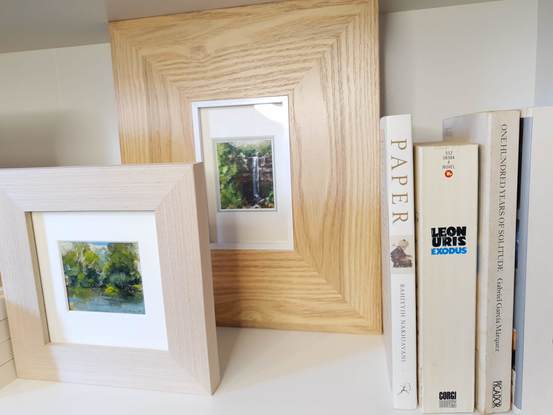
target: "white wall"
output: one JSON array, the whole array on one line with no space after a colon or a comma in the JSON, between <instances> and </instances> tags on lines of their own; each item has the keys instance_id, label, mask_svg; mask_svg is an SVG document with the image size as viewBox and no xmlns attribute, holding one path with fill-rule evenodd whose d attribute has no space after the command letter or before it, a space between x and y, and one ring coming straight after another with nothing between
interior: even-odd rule
<instances>
[{"instance_id":1,"label":"white wall","mask_svg":"<svg viewBox=\"0 0 553 415\"><path fill-rule=\"evenodd\" d=\"M380 6L380 11L387 13L407 10L426 9L440 7L444 7L462 4L479 3L487 1L501 1L499 0L380 0L379 4Z\"/></svg>"},{"instance_id":2,"label":"white wall","mask_svg":"<svg viewBox=\"0 0 553 415\"><path fill-rule=\"evenodd\" d=\"M414 135L418 141L441 139L441 123L443 118L464 113L495 109L527 107L534 105L537 32L537 0L505 0L494 2L392 13L382 16L383 102L383 114L413 113Z\"/></svg>"},{"instance_id":3,"label":"white wall","mask_svg":"<svg viewBox=\"0 0 553 415\"><path fill-rule=\"evenodd\" d=\"M535 101L537 106L553 106L553 0L539 0L538 13L538 31L537 54L536 81L536 86L535 91L536 97Z\"/></svg>"},{"instance_id":4,"label":"white wall","mask_svg":"<svg viewBox=\"0 0 553 415\"><path fill-rule=\"evenodd\" d=\"M120 164L117 117L114 92L110 47L108 43L84 46L0 54L0 167L12 167L93 164Z\"/></svg>"},{"instance_id":5,"label":"white wall","mask_svg":"<svg viewBox=\"0 0 553 415\"><path fill-rule=\"evenodd\" d=\"M553 37L545 12L551 13L551 0L540 0L540 41L537 37L538 0L503 0L476 4L390 13L382 16L382 85L383 114L413 113L416 140L440 139L442 119L453 115L490 109L527 107L534 105L535 96L538 104L553 104L553 77L548 69L553 67L553 50L549 40ZM117 164L120 160L117 127L117 116L114 94L109 43L75 47L0 54L0 167L81 164ZM536 69L537 48L539 65Z\"/></svg>"}]
</instances>

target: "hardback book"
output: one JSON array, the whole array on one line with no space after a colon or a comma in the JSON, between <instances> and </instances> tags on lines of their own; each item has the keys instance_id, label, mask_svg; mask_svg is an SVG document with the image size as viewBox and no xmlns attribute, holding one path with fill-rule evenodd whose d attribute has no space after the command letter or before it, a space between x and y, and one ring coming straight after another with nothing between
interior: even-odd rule
<instances>
[{"instance_id":1,"label":"hardback book","mask_svg":"<svg viewBox=\"0 0 553 415\"><path fill-rule=\"evenodd\" d=\"M514 328L515 350L513 378L514 382L514 409L525 414L538 415L550 415L553 411L553 325L550 320L553 315L553 262L551 250L551 236L553 232L553 216L551 212L553 204L553 183L551 172L553 149L553 107L541 107L523 111L521 121L521 139L517 247L517 264L515 280L515 307Z\"/></svg>"},{"instance_id":2,"label":"hardback book","mask_svg":"<svg viewBox=\"0 0 553 415\"><path fill-rule=\"evenodd\" d=\"M386 343L394 409L415 409L417 405L416 298L415 274L414 201L413 152L411 115L396 115L381 118L382 190L381 198L382 214L382 262L384 331Z\"/></svg>"},{"instance_id":3,"label":"hardback book","mask_svg":"<svg viewBox=\"0 0 553 415\"><path fill-rule=\"evenodd\" d=\"M417 288L419 403L423 412L472 412L474 408L476 291L478 192L478 146L474 144L458 144L444 142L415 146L415 163Z\"/></svg>"},{"instance_id":4,"label":"hardback book","mask_svg":"<svg viewBox=\"0 0 553 415\"><path fill-rule=\"evenodd\" d=\"M512 332L513 316L517 202L517 195L520 111L492 111L454 117L444 121L444 140L449 141L463 141L479 144L479 204L477 306L476 405L480 413L492 413L509 411L511 403Z\"/></svg>"}]
</instances>

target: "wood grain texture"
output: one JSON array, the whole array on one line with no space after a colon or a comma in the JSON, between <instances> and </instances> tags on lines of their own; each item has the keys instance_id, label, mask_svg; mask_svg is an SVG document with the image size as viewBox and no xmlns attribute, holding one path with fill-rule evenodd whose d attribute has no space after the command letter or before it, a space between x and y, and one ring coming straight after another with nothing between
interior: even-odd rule
<instances>
[{"instance_id":1,"label":"wood grain texture","mask_svg":"<svg viewBox=\"0 0 553 415\"><path fill-rule=\"evenodd\" d=\"M203 167L196 165L175 164L171 165L78 168L17 169L0 171L0 234L11 236L0 240L0 261L18 377L196 393L213 393L219 382L219 372L208 238L208 225L202 214L207 204L203 183ZM155 212L169 350L164 351L129 348L49 343L48 332L30 218L31 212L50 211L131 211L150 210Z\"/></svg>"},{"instance_id":2,"label":"wood grain texture","mask_svg":"<svg viewBox=\"0 0 553 415\"><path fill-rule=\"evenodd\" d=\"M289 97L294 231L294 251L214 250L212 256L217 321L220 325L351 332L381 331L379 208L379 159L378 136L379 103L377 2L373 0L349 0L327 1L306 0L283 2L110 23L115 80L120 118L120 138L123 162L128 163L193 161L195 156L190 103L201 100L249 98L284 95Z\"/></svg>"}]
</instances>

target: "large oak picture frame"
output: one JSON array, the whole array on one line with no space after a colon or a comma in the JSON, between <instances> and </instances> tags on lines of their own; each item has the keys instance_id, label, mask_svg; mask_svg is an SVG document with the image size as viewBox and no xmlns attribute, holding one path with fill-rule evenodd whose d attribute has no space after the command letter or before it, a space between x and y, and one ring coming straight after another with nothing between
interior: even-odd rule
<instances>
[{"instance_id":1,"label":"large oak picture frame","mask_svg":"<svg viewBox=\"0 0 553 415\"><path fill-rule=\"evenodd\" d=\"M19 169L0 170L0 270L3 280L18 377L36 379L98 384L193 393L212 393L218 385L219 374L207 222L203 169L202 164L174 165ZM155 216L168 347L167 351L50 342L49 334L31 216L37 212L153 212Z\"/></svg>"},{"instance_id":2,"label":"large oak picture frame","mask_svg":"<svg viewBox=\"0 0 553 415\"><path fill-rule=\"evenodd\" d=\"M143 163L195 161L195 151L191 107L197 101L286 96L289 102L294 251L212 250L217 323L222 325L351 332L381 331L379 212L379 144L378 13L376 0L341 0L333 1L301 0L114 22L110 24L115 81L120 119L120 141L123 163Z\"/></svg>"}]
</instances>

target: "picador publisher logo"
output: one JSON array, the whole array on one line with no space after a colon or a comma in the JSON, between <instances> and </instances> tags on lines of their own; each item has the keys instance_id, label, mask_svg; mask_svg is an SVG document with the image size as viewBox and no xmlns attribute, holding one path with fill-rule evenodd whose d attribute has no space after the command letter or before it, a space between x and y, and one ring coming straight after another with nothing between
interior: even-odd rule
<instances>
[{"instance_id":1,"label":"picador publisher logo","mask_svg":"<svg viewBox=\"0 0 553 415\"><path fill-rule=\"evenodd\" d=\"M498 408L502 406L503 383L502 381L501 381L495 381L493 382L492 395L492 403L494 408Z\"/></svg>"},{"instance_id":2,"label":"picador publisher logo","mask_svg":"<svg viewBox=\"0 0 553 415\"><path fill-rule=\"evenodd\" d=\"M439 408L456 408L457 406L457 392L455 391L442 391L440 392L439 393Z\"/></svg>"},{"instance_id":3,"label":"picador publisher logo","mask_svg":"<svg viewBox=\"0 0 553 415\"><path fill-rule=\"evenodd\" d=\"M467 226L448 226L446 227L435 227L431 228L432 245L431 252L432 255L463 255L468 253L467 240Z\"/></svg>"}]
</instances>

